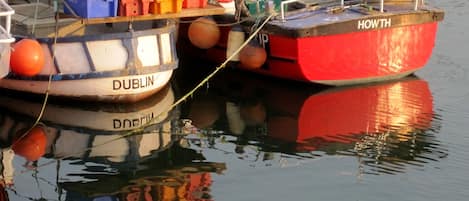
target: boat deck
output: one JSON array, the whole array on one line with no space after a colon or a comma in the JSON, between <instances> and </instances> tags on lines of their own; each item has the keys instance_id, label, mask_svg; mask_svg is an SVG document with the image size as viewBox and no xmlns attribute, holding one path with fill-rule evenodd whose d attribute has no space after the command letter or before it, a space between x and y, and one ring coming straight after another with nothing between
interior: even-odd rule
<instances>
[{"instance_id":1,"label":"boat deck","mask_svg":"<svg viewBox=\"0 0 469 201\"><path fill-rule=\"evenodd\" d=\"M401 14L419 12L438 11L441 9L427 6L421 6L418 11L414 11L414 3L401 3L391 2L384 5L384 12L379 12L379 3L369 3L365 5L361 4L354 4L346 5L342 10L339 5L330 7L314 6L309 8L305 8L301 11L295 11L287 13L283 21L280 16L277 16L270 24L280 25L285 27L295 29L316 26L329 23L362 18L365 16L381 16Z\"/></svg>"},{"instance_id":2,"label":"boat deck","mask_svg":"<svg viewBox=\"0 0 469 201\"><path fill-rule=\"evenodd\" d=\"M357 25L359 20L374 19L388 19L392 20L392 26L398 26L409 25L413 23L423 23L433 21L438 21L443 19L444 14L443 10L425 5L420 5L416 11L414 1L402 2L394 2L384 3L383 12L380 12L380 3L371 3L363 4L362 1L353 1L356 3L350 2L346 3L344 7L340 7L340 3L323 5L319 4L308 5L304 8L286 12L283 19L281 15L275 17L267 26L269 31L279 34L292 35L293 30L299 31L292 36L300 36L314 32L322 32L316 35L336 33L340 33L346 30L360 29ZM344 25L342 30L339 25L334 27L334 30L321 28L331 24L340 24ZM379 28L389 28L387 27L373 27L370 29Z\"/></svg>"}]
</instances>

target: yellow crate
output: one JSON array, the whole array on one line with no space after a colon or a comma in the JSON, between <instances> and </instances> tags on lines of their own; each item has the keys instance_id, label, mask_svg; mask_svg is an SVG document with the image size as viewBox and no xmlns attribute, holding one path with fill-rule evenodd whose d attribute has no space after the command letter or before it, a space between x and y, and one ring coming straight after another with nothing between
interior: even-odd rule
<instances>
[{"instance_id":1,"label":"yellow crate","mask_svg":"<svg viewBox=\"0 0 469 201\"><path fill-rule=\"evenodd\" d=\"M152 14L158 14L173 13L177 13L181 11L182 9L182 4L183 0L155 0L154 2L150 3L150 11L148 11Z\"/></svg>"}]
</instances>

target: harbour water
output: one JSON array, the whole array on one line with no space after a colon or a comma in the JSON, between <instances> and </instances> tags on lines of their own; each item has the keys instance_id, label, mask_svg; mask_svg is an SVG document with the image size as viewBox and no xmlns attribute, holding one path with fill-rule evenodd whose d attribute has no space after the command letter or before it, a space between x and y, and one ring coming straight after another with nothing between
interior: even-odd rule
<instances>
[{"instance_id":1,"label":"harbour water","mask_svg":"<svg viewBox=\"0 0 469 201\"><path fill-rule=\"evenodd\" d=\"M42 102L4 94L0 96L0 121L2 156L2 179L1 200L190 200L247 201L259 200L272 201L297 200L403 200L415 201L466 200L469 195L469 145L468 126L469 118L469 88L469 23L469 4L464 0L426 0L446 11L445 19L440 24L432 57L425 67L412 76L400 80L350 87L330 88L276 80L227 69L219 74L181 105L166 111L178 98L193 87L204 75L196 76L195 72L202 72L203 63L183 60L171 85L155 96L143 102L129 105L110 104L102 105L67 102L51 102L46 109L42 124L46 134L33 136L34 141L28 150L8 143L14 138L12 132L24 129L34 122L35 115L27 116L33 111L39 111ZM149 122L151 126L135 134L129 131Z\"/></svg>"}]
</instances>

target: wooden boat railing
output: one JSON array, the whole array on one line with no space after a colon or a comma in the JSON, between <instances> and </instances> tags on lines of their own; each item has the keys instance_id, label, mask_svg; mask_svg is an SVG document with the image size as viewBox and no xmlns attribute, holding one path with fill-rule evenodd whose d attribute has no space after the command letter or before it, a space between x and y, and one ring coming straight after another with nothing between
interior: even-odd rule
<instances>
[{"instance_id":1,"label":"wooden boat railing","mask_svg":"<svg viewBox=\"0 0 469 201\"><path fill-rule=\"evenodd\" d=\"M52 29L45 37L52 37L54 36L63 37L69 36L89 25L101 24L124 23L128 22L130 24L141 21L148 21L180 18L189 17L196 17L208 15L220 15L225 13L225 8L219 5L213 4L208 4L203 8L184 8L179 12L156 14L151 14L149 13L144 15L130 16L116 16L106 17L86 18L78 16L73 11L73 9L68 9L72 12L69 14L64 14L62 11L62 7L68 7L64 0L60 0L58 5L51 5L48 3L27 3L33 5L46 5L51 8L42 8L40 12L56 12L60 14L55 17L54 15L48 16L50 23L54 23L56 18L59 22L59 29L56 34ZM26 20L22 17L17 19L19 19L26 29L37 23L36 20ZM47 23L46 18L42 18L40 23ZM12 7L16 9L17 5L21 7L24 4L18 4ZM22 15L25 17L33 18L35 16L30 16ZM15 20L15 16L13 16L13 23ZM14 29L13 32L17 34ZM47 27L53 27L48 25ZM41 37L44 37L42 34Z\"/></svg>"}]
</instances>

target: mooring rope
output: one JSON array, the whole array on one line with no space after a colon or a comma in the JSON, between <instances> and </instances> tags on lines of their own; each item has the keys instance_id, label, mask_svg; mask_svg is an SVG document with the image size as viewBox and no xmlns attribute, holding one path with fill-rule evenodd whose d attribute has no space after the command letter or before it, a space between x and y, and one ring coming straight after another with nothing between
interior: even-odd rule
<instances>
[{"instance_id":1,"label":"mooring rope","mask_svg":"<svg viewBox=\"0 0 469 201\"><path fill-rule=\"evenodd\" d=\"M221 64L211 73L195 87L190 91L187 93L172 105L171 106L168 111L172 109L191 96L201 87L209 81L213 76L217 74L217 72L224 68L245 46L250 42L265 25L275 14L270 14L264 21L244 42L239 48L235 51Z\"/></svg>"},{"instance_id":2,"label":"mooring rope","mask_svg":"<svg viewBox=\"0 0 469 201\"><path fill-rule=\"evenodd\" d=\"M32 127L34 128L37 124L38 125L43 115L47 104L50 91L52 78L53 76L52 72L52 68L49 69L49 74L47 88L46 88L44 100L39 114L35 122ZM57 0L54 0L55 24L54 32L53 43L52 47L56 46L59 33L59 24L60 16L59 14ZM53 48L53 49L51 57L51 61L55 61L56 52L55 48Z\"/></svg>"}]
</instances>

